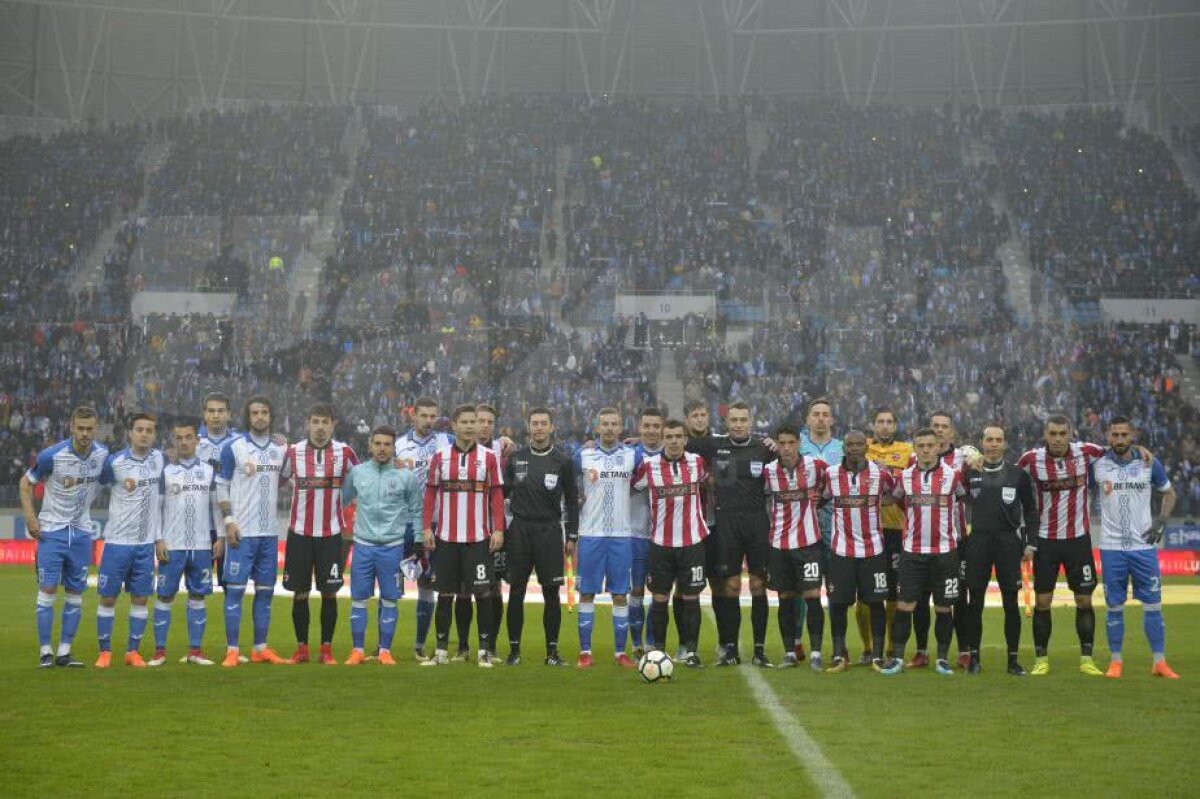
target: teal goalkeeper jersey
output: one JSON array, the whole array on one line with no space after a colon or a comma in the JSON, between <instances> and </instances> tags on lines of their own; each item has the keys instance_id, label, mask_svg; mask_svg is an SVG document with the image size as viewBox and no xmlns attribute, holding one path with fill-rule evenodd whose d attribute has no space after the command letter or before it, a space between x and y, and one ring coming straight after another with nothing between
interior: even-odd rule
<instances>
[{"instance_id":1,"label":"teal goalkeeper jersey","mask_svg":"<svg viewBox=\"0 0 1200 799\"><path fill-rule=\"evenodd\" d=\"M380 465L371 460L353 467L343 486L342 495L344 505L357 500L354 528L354 540L368 545L385 546L402 544L408 527L418 532L422 514L424 487L413 469L397 469L392 462Z\"/></svg>"}]
</instances>

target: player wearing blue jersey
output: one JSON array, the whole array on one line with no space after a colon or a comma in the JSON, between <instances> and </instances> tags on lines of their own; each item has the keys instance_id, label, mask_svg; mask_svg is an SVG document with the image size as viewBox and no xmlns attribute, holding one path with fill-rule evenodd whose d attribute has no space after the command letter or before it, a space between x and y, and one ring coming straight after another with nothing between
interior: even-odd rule
<instances>
[{"instance_id":1,"label":"player wearing blue jersey","mask_svg":"<svg viewBox=\"0 0 1200 799\"><path fill-rule=\"evenodd\" d=\"M1127 417L1115 416L1109 421L1108 432L1109 453L1093 464L1093 477L1099 489L1101 524L1099 543L1107 611L1106 632L1112 659L1105 676L1120 679L1123 669L1124 609L1130 581L1133 586L1133 595L1143 604L1143 626L1153 657L1152 675L1172 679L1179 678L1165 660L1165 631L1162 615L1161 581L1157 553L1157 545L1176 502L1176 495L1161 463L1156 459L1148 465L1133 450L1133 429ZM1162 504L1157 518L1152 517L1151 490L1162 494Z\"/></svg>"},{"instance_id":2,"label":"player wearing blue jersey","mask_svg":"<svg viewBox=\"0 0 1200 799\"><path fill-rule=\"evenodd\" d=\"M187 592L186 615L189 649L184 661L198 665L214 665L201 649L207 619L206 598L213 590L212 574L214 547L209 536L219 509L216 503L215 471L211 465L197 457L199 421L190 416L175 420L172 431L176 460L165 467L162 478L163 495L162 534L156 544L159 569L154 618L155 654L148 664L153 667L165 664L174 599L183 580ZM225 542L219 538L215 547L221 548Z\"/></svg>"},{"instance_id":3,"label":"player wearing blue jersey","mask_svg":"<svg viewBox=\"0 0 1200 799\"><path fill-rule=\"evenodd\" d=\"M115 616L115 603L123 587L130 595L129 627L125 665L142 668L147 665L138 651L148 620L147 601L154 588L155 545L161 534L162 476L166 464L164 454L152 446L156 437L156 417L145 412L132 415L128 423L129 447L107 457L98 482L111 487L108 522L103 531L105 543L98 571L99 606L97 610L97 632L99 651L96 668L108 668L111 664L111 642Z\"/></svg>"},{"instance_id":4,"label":"player wearing blue jersey","mask_svg":"<svg viewBox=\"0 0 1200 799\"><path fill-rule=\"evenodd\" d=\"M246 433L230 442L221 450L221 466L216 479L218 500L223 518L222 536L226 539L225 578L226 582L225 621L227 648L223 666L234 667L239 664L239 638L243 599L247 582L252 579L255 583L253 606L253 650L250 661L280 664L288 663L267 645L273 595L277 572L277 545L279 537L277 510L280 483L291 478L285 447L271 439L272 406L268 398L257 394L248 400L245 407Z\"/></svg>"},{"instance_id":5,"label":"player wearing blue jersey","mask_svg":"<svg viewBox=\"0 0 1200 799\"><path fill-rule=\"evenodd\" d=\"M36 602L36 620L40 649L39 667L82 667L83 663L72 657L71 647L81 619L82 595L86 589L94 525L89 513L98 488L99 475L109 451L94 442L98 419L94 409L82 405L73 410L70 421L71 437L40 452L34 465L22 477L19 484L21 507L30 536L37 541L37 569L39 590ZM55 598L60 584L64 587L65 601L61 616L60 642L56 656L51 644ZM34 511L34 486L40 483L46 487L40 514Z\"/></svg>"},{"instance_id":6,"label":"player wearing blue jersey","mask_svg":"<svg viewBox=\"0 0 1200 799\"><path fill-rule=\"evenodd\" d=\"M196 457L210 465L216 474L220 468L220 453L222 448L239 435L238 431L229 425L231 414L230 398L224 392L214 391L205 395L202 402L202 409L204 425L197 431L199 439L197 444ZM219 585L224 589L223 566L223 553L216 545L220 518L213 518L214 527L210 532L210 539L212 543L216 577Z\"/></svg>"},{"instance_id":7,"label":"player wearing blue jersey","mask_svg":"<svg viewBox=\"0 0 1200 799\"><path fill-rule=\"evenodd\" d=\"M643 636L646 616L645 595L651 534L650 502L648 493L635 491L631 486L630 509L631 575L628 600L629 614L629 632L635 660L644 655ZM635 448L637 463L661 452L665 415L658 408L644 408L639 417L639 442Z\"/></svg>"},{"instance_id":8,"label":"player wearing blue jersey","mask_svg":"<svg viewBox=\"0 0 1200 799\"><path fill-rule=\"evenodd\" d=\"M579 587L578 627L580 642L579 668L589 668L594 664L591 648L595 611L595 594L608 590L612 598L613 612L614 653L617 665L633 668L635 664L625 652L629 628L627 598L630 588L632 549L630 538L630 494L631 480L639 462L634 449L620 442L622 423L620 411L606 406L598 414L596 432L599 444L581 449L576 458L576 468L582 490L583 504L580 516L578 549ZM568 542L568 557L572 545Z\"/></svg>"}]
</instances>

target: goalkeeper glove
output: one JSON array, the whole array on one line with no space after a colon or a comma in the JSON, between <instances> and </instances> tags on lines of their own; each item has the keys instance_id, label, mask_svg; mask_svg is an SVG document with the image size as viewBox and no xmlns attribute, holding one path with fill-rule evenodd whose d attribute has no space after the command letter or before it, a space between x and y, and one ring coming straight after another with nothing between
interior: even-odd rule
<instances>
[{"instance_id":1,"label":"goalkeeper glove","mask_svg":"<svg viewBox=\"0 0 1200 799\"><path fill-rule=\"evenodd\" d=\"M1160 518L1154 520L1149 530L1143 534L1143 539L1147 544L1154 545L1158 545L1162 540L1166 524L1165 520Z\"/></svg>"}]
</instances>

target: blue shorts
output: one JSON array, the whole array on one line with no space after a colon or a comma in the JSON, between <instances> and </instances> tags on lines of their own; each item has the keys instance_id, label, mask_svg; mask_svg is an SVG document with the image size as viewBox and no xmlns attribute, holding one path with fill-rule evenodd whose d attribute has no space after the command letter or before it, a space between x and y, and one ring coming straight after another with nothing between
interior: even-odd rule
<instances>
[{"instance_id":1,"label":"blue shorts","mask_svg":"<svg viewBox=\"0 0 1200 799\"><path fill-rule=\"evenodd\" d=\"M92 552L92 534L71 528L61 528L56 530L44 531L37 545L36 553L39 587L53 589L61 584L68 592L81 594L87 589L87 578Z\"/></svg>"},{"instance_id":2,"label":"blue shorts","mask_svg":"<svg viewBox=\"0 0 1200 799\"><path fill-rule=\"evenodd\" d=\"M1123 605L1126 601L1128 584L1132 578L1134 598L1145 604L1161 604L1161 588L1160 569L1156 550L1147 549L1130 551L1116 550L1100 550L1101 565L1106 604L1110 607Z\"/></svg>"},{"instance_id":3,"label":"blue shorts","mask_svg":"<svg viewBox=\"0 0 1200 799\"><path fill-rule=\"evenodd\" d=\"M631 575L630 588L645 588L648 572L648 562L651 539L640 537L634 537L630 538L631 546Z\"/></svg>"},{"instance_id":4,"label":"blue shorts","mask_svg":"<svg viewBox=\"0 0 1200 799\"><path fill-rule=\"evenodd\" d=\"M123 588L130 594L137 597L149 596L154 591L155 553L155 545L150 543L132 545L108 544L104 546L98 571L98 592L100 596L109 598L118 596Z\"/></svg>"},{"instance_id":5,"label":"blue shorts","mask_svg":"<svg viewBox=\"0 0 1200 799\"><path fill-rule=\"evenodd\" d=\"M212 577L212 550L195 550L173 550L169 552L168 563L160 564L157 591L158 598L169 599L178 593L181 577L186 579L185 586L189 595L209 595L213 592Z\"/></svg>"},{"instance_id":6,"label":"blue shorts","mask_svg":"<svg viewBox=\"0 0 1200 799\"><path fill-rule=\"evenodd\" d=\"M224 578L227 584L244 586L248 581L253 580L257 586L274 587L278 569L277 552L278 539L272 536L256 537L242 538L237 548L226 545L224 560Z\"/></svg>"},{"instance_id":7,"label":"blue shorts","mask_svg":"<svg viewBox=\"0 0 1200 799\"><path fill-rule=\"evenodd\" d=\"M611 594L623 595L629 593L633 550L630 537L603 537L581 536L578 541L578 591L583 594L597 594L606 591Z\"/></svg>"},{"instance_id":8,"label":"blue shorts","mask_svg":"<svg viewBox=\"0 0 1200 799\"><path fill-rule=\"evenodd\" d=\"M397 600L403 596L403 576L400 567L406 547L402 544L386 546L376 546L355 544L351 565L350 583L352 599L362 601L374 596L376 584L378 584L380 598L386 600Z\"/></svg>"}]
</instances>

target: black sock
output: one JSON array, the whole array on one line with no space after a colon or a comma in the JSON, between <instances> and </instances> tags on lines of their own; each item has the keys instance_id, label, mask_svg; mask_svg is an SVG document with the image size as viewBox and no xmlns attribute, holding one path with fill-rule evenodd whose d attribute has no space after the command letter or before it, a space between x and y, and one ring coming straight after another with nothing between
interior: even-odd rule
<instances>
[{"instance_id":1,"label":"black sock","mask_svg":"<svg viewBox=\"0 0 1200 799\"><path fill-rule=\"evenodd\" d=\"M1093 607L1082 608L1076 607L1076 628L1081 650L1081 655L1091 657L1093 650L1095 627L1095 612Z\"/></svg>"},{"instance_id":2,"label":"black sock","mask_svg":"<svg viewBox=\"0 0 1200 799\"><path fill-rule=\"evenodd\" d=\"M469 637L473 614L472 599L471 595L456 597L453 604L455 622L457 634L457 647L460 652L469 650ZM481 613L479 626L481 633L487 625L486 621L487 617Z\"/></svg>"},{"instance_id":3,"label":"black sock","mask_svg":"<svg viewBox=\"0 0 1200 799\"><path fill-rule=\"evenodd\" d=\"M832 645L832 651L833 657L843 656L843 651L845 647L845 638L848 622L847 617L849 605L840 603L830 605L830 614Z\"/></svg>"},{"instance_id":4,"label":"black sock","mask_svg":"<svg viewBox=\"0 0 1200 799\"><path fill-rule=\"evenodd\" d=\"M761 652L764 648L769 618L769 602L765 593L760 595L752 596L752 605L751 614L754 645L756 653ZM740 602L739 604L739 616L740 614Z\"/></svg>"},{"instance_id":5,"label":"black sock","mask_svg":"<svg viewBox=\"0 0 1200 799\"><path fill-rule=\"evenodd\" d=\"M717 629L718 643L723 647L727 647L734 639L730 631L730 598L715 593L712 597L712 607ZM676 617L676 624L679 625L680 618L677 612Z\"/></svg>"},{"instance_id":6,"label":"black sock","mask_svg":"<svg viewBox=\"0 0 1200 799\"><path fill-rule=\"evenodd\" d=\"M524 620L524 603L527 585L510 586L510 592L507 613L507 628L509 641L516 652L519 648L520 642L522 637Z\"/></svg>"},{"instance_id":7,"label":"black sock","mask_svg":"<svg viewBox=\"0 0 1200 799\"><path fill-rule=\"evenodd\" d=\"M901 610L898 606L894 612L892 624L892 640L893 646L892 657L903 659L907 641L910 635L914 613L910 611Z\"/></svg>"},{"instance_id":8,"label":"black sock","mask_svg":"<svg viewBox=\"0 0 1200 799\"><path fill-rule=\"evenodd\" d=\"M971 600L967 609L969 628L967 638L968 648L973 654L977 654L981 647L982 637L982 623L987 589L979 591L972 591Z\"/></svg>"},{"instance_id":9,"label":"black sock","mask_svg":"<svg viewBox=\"0 0 1200 799\"><path fill-rule=\"evenodd\" d=\"M819 597L805 599L806 613L805 623L809 636L810 646L813 652L820 652L822 648L825 622L825 612ZM794 614L795 601L790 599L787 603L793 607Z\"/></svg>"},{"instance_id":10,"label":"black sock","mask_svg":"<svg viewBox=\"0 0 1200 799\"><path fill-rule=\"evenodd\" d=\"M1022 628L1022 618L1016 593L1004 593L1002 598L1004 613L1004 631L1009 665L1016 664L1018 657Z\"/></svg>"},{"instance_id":11,"label":"black sock","mask_svg":"<svg viewBox=\"0 0 1200 799\"><path fill-rule=\"evenodd\" d=\"M307 645L308 643L310 622L310 609L308 600L293 600L292 611L292 617L295 634L298 644Z\"/></svg>"},{"instance_id":12,"label":"black sock","mask_svg":"<svg viewBox=\"0 0 1200 799\"><path fill-rule=\"evenodd\" d=\"M1046 657L1048 646L1052 630L1051 610L1035 609L1032 624L1035 652L1036 657Z\"/></svg>"},{"instance_id":13,"label":"black sock","mask_svg":"<svg viewBox=\"0 0 1200 799\"><path fill-rule=\"evenodd\" d=\"M785 655L789 654L794 652L796 633L796 615L794 598L786 598L780 597L777 615L777 620Z\"/></svg>"},{"instance_id":14,"label":"black sock","mask_svg":"<svg viewBox=\"0 0 1200 799\"><path fill-rule=\"evenodd\" d=\"M937 659L946 660L948 656L949 650L954 634L954 620L951 612L937 612L935 623L935 634L937 645Z\"/></svg>"},{"instance_id":15,"label":"black sock","mask_svg":"<svg viewBox=\"0 0 1200 799\"><path fill-rule=\"evenodd\" d=\"M930 594L922 594L912 614L912 628L915 635L917 650L927 652L928 648L930 624Z\"/></svg>"},{"instance_id":16,"label":"black sock","mask_svg":"<svg viewBox=\"0 0 1200 799\"><path fill-rule=\"evenodd\" d=\"M455 601L454 594L438 594L435 614L436 648L444 651L448 649L449 636Z\"/></svg>"},{"instance_id":17,"label":"black sock","mask_svg":"<svg viewBox=\"0 0 1200 799\"><path fill-rule=\"evenodd\" d=\"M953 604L952 615L952 634L957 640L957 651L962 652L969 652L972 648L972 633L973 625L971 621L971 614L967 590L960 578L960 598Z\"/></svg>"},{"instance_id":18,"label":"black sock","mask_svg":"<svg viewBox=\"0 0 1200 799\"><path fill-rule=\"evenodd\" d=\"M651 604L648 629L650 645L660 650L665 648L666 632L670 616L670 606L668 602L653 600Z\"/></svg>"},{"instance_id":19,"label":"black sock","mask_svg":"<svg viewBox=\"0 0 1200 799\"><path fill-rule=\"evenodd\" d=\"M492 612L490 622L491 626L490 631L491 650L495 655L495 649L499 638L504 616L504 602L502 594L492 594Z\"/></svg>"},{"instance_id":20,"label":"black sock","mask_svg":"<svg viewBox=\"0 0 1200 799\"><path fill-rule=\"evenodd\" d=\"M691 653L696 653L698 646L698 639L701 623L700 606L698 598L684 601L683 612L685 623L686 636L683 640L686 650Z\"/></svg>"},{"instance_id":21,"label":"black sock","mask_svg":"<svg viewBox=\"0 0 1200 799\"><path fill-rule=\"evenodd\" d=\"M685 629L684 606L682 598L676 593L672 598L672 613L676 631L679 638L679 643L682 647L684 641L683 630ZM666 636L667 630L665 626L662 629L662 639L659 643L664 647L666 646Z\"/></svg>"},{"instance_id":22,"label":"black sock","mask_svg":"<svg viewBox=\"0 0 1200 799\"><path fill-rule=\"evenodd\" d=\"M479 651L492 651L492 622L494 610L494 598L489 594L484 594L476 597L478 608L479 622L477 626ZM461 640L459 648L463 648Z\"/></svg>"},{"instance_id":23,"label":"black sock","mask_svg":"<svg viewBox=\"0 0 1200 799\"><path fill-rule=\"evenodd\" d=\"M338 604L336 596L328 597L323 596L321 604L321 641L323 645L331 644L334 636L338 619Z\"/></svg>"},{"instance_id":24,"label":"black sock","mask_svg":"<svg viewBox=\"0 0 1200 799\"><path fill-rule=\"evenodd\" d=\"M868 602L872 642L871 655L873 660L882 658L887 623L886 612L883 602Z\"/></svg>"},{"instance_id":25,"label":"black sock","mask_svg":"<svg viewBox=\"0 0 1200 799\"><path fill-rule=\"evenodd\" d=\"M543 626L548 655L556 652L561 625L561 604L559 595L557 590L548 590L543 592L544 597ZM510 607L512 602L510 593Z\"/></svg>"}]
</instances>

